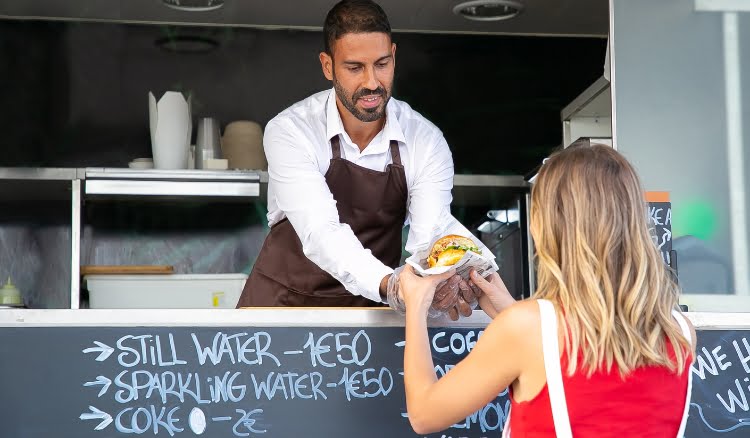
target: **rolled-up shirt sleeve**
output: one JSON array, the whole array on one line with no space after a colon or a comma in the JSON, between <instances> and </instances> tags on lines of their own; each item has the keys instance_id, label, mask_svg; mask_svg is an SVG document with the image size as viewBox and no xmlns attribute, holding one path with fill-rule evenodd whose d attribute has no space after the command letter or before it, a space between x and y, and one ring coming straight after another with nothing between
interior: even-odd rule
<instances>
[{"instance_id":1,"label":"rolled-up shirt sleeve","mask_svg":"<svg viewBox=\"0 0 750 438\"><path fill-rule=\"evenodd\" d=\"M381 262L367 249L363 247L349 225L340 223L336 203L320 170L318 160L310 144L304 143L312 140L295 137L291 128L284 125L284 120L270 122L266 128L264 138L264 148L268 163L269 184L273 189L279 209L284 212L301 241L304 254L313 262L341 282L349 292L381 303L379 288L382 278L392 273L392 269Z\"/></svg>"}]
</instances>

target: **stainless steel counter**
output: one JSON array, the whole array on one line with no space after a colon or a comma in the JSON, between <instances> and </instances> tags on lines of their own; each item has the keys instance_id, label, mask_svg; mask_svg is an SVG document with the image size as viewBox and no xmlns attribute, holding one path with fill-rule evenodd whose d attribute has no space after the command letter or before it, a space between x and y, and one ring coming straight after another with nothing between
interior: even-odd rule
<instances>
[{"instance_id":1,"label":"stainless steel counter","mask_svg":"<svg viewBox=\"0 0 750 438\"><path fill-rule=\"evenodd\" d=\"M183 310L159 309L107 310L103 309L59 310L25 309L0 309L0 327L88 326L112 327L117 326L192 326L299 327L395 327L404 326L404 318L389 309L368 309L275 308L271 309L191 309ZM686 315L697 328L703 330L726 329L750 329L750 313L713 313L693 312ZM491 321L483 311L475 311L471 316L455 322L446 317L430 320L430 327L484 327Z\"/></svg>"},{"instance_id":2,"label":"stainless steel counter","mask_svg":"<svg viewBox=\"0 0 750 438\"><path fill-rule=\"evenodd\" d=\"M84 326L206 326L317 327L395 327L404 326L404 318L388 308L376 309L320 308L270 308L268 309L85 309L72 310L66 309L57 310L37 309L0 309L0 327ZM429 325L443 327L484 327L491 321L484 312L475 311L472 316L455 322L446 317L433 319Z\"/></svg>"}]
</instances>

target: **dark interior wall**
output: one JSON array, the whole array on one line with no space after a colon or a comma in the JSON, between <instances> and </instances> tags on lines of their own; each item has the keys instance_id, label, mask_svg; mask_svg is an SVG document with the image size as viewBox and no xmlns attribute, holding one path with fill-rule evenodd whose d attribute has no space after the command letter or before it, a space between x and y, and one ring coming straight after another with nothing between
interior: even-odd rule
<instances>
[{"instance_id":1,"label":"dark interior wall","mask_svg":"<svg viewBox=\"0 0 750 438\"><path fill-rule=\"evenodd\" d=\"M242 28L212 28L28 21L0 21L0 126L2 130L0 166L103 166L124 167L132 158L150 156L147 93L180 90L193 94L193 117L216 116L223 124L238 119L254 120L263 124L290 104L331 85L321 75L318 54L322 45L320 32L272 31ZM398 49L394 96L408 102L442 129L453 151L457 173L526 173L561 141L560 110L602 74L606 40L601 39L419 34L394 34ZM155 43L159 40L174 42L185 36L194 38L171 51Z\"/></svg>"}]
</instances>

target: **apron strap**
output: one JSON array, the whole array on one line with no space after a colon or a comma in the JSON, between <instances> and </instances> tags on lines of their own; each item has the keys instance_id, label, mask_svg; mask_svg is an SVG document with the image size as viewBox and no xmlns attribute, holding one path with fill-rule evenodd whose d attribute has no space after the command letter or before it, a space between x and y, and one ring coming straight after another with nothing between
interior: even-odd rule
<instances>
[{"instance_id":1,"label":"apron strap","mask_svg":"<svg viewBox=\"0 0 750 438\"><path fill-rule=\"evenodd\" d=\"M683 437L686 426L690 404L692 389L692 371L688 370L688 381L682 417L679 429L677 434L677 438L681 438ZM676 310L672 311L673 316L680 326L684 337L692 343L693 341L692 334L683 314Z\"/></svg>"},{"instance_id":2,"label":"apron strap","mask_svg":"<svg viewBox=\"0 0 750 438\"><path fill-rule=\"evenodd\" d=\"M390 150L393 164L401 166L402 165L399 148L398 145L398 141L394 140L391 140L390 145Z\"/></svg>"},{"instance_id":3,"label":"apron strap","mask_svg":"<svg viewBox=\"0 0 750 438\"><path fill-rule=\"evenodd\" d=\"M341 159L340 140L338 135L335 136L330 139L332 150L332 159Z\"/></svg>"},{"instance_id":4,"label":"apron strap","mask_svg":"<svg viewBox=\"0 0 750 438\"><path fill-rule=\"evenodd\" d=\"M559 350L557 316L553 305L550 301L539 299L538 303L540 312L544 362L552 413L556 436L560 438L572 438L572 434L563 384Z\"/></svg>"}]
</instances>

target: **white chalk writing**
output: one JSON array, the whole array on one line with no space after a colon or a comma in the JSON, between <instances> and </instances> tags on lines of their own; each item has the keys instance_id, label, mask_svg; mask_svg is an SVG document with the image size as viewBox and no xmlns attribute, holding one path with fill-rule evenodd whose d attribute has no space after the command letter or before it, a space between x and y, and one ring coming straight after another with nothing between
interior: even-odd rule
<instances>
[{"instance_id":1,"label":"white chalk writing","mask_svg":"<svg viewBox=\"0 0 750 438\"><path fill-rule=\"evenodd\" d=\"M345 403L356 403L360 400L389 397L400 382L393 374L403 375L400 369L392 370L373 359L373 342L365 329L332 331L307 331L295 342L285 337L277 346L270 332L265 330L228 332L206 330L181 334L168 332L127 334L113 340L97 340L80 351L98 363L111 362L120 368L108 376L102 367L82 383L83 387L94 389L97 400L107 405L91 406L78 417L98 431L113 427L119 434L176 435L186 431L195 435L227 435L243 437L273 434L273 425L265 418L270 406L282 409L274 401L296 400L307 403L334 398ZM452 359L434 367L439 378L454 368L456 362L473 349L482 331L457 331L441 330L432 335L431 344L435 353ZM484 432L500 429L507 416L507 408L501 402L492 402L453 426L463 436L472 430ZM402 348L405 343L389 341L387 349Z\"/></svg>"},{"instance_id":2,"label":"white chalk writing","mask_svg":"<svg viewBox=\"0 0 750 438\"><path fill-rule=\"evenodd\" d=\"M697 411L697 417L704 426L712 432L723 433L750 426L750 419L744 418L750 410L750 344L745 336L713 346L701 346L697 351L696 359L691 367L691 372L698 380L694 380L694 385L706 381L705 385L711 384L717 386L711 393L716 398L703 407L694 400L691 404L691 410ZM714 411L708 417L704 411L707 406L715 410L723 408L723 413ZM748 376L737 376L737 371ZM728 372L732 377L726 379ZM738 362L742 367L735 366ZM732 350L734 355L730 356ZM731 343L732 347L727 347Z\"/></svg>"}]
</instances>

